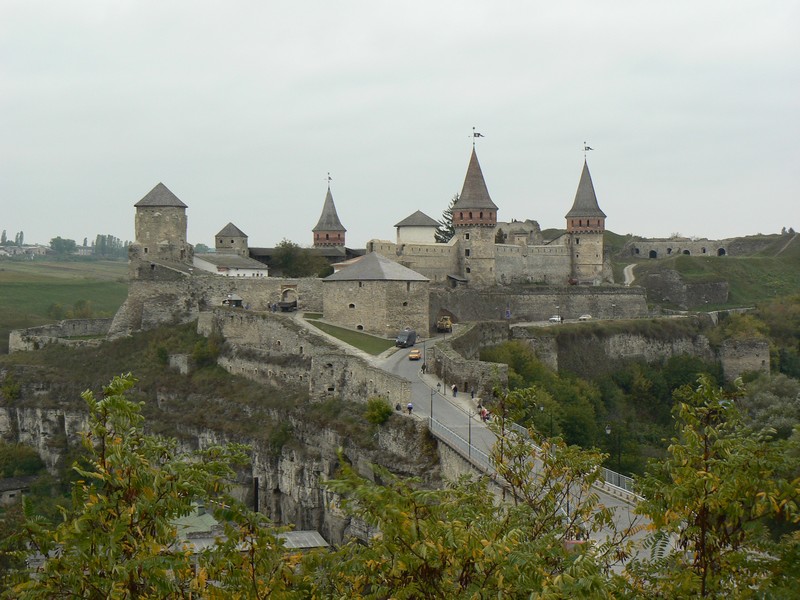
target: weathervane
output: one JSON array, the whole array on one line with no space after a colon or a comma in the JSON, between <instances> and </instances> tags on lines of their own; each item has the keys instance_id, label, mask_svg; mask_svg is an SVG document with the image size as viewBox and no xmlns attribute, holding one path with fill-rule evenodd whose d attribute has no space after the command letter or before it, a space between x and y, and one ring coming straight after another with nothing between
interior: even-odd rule
<instances>
[{"instance_id":1,"label":"weathervane","mask_svg":"<svg viewBox=\"0 0 800 600\"><path fill-rule=\"evenodd\" d=\"M326 177L328 184L328 188L330 188L330 183L332 180L331 175L330 177L330 172L327 172L327 179Z\"/></svg>"},{"instance_id":2,"label":"weathervane","mask_svg":"<svg viewBox=\"0 0 800 600\"><path fill-rule=\"evenodd\" d=\"M586 141L584 141L584 158L586 159L587 152L590 151L594 150L592 147L588 146Z\"/></svg>"},{"instance_id":3,"label":"weathervane","mask_svg":"<svg viewBox=\"0 0 800 600\"><path fill-rule=\"evenodd\" d=\"M472 134L473 142L473 148L475 148L475 139L481 137L485 137L484 135L478 132L476 132L476 128L474 127L472 128L473 132Z\"/></svg>"}]
</instances>

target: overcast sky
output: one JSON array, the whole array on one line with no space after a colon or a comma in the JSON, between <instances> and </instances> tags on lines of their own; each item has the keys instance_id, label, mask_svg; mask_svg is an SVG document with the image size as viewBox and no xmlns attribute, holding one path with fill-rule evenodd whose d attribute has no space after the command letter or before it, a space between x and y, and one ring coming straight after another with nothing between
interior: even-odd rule
<instances>
[{"instance_id":1,"label":"overcast sky","mask_svg":"<svg viewBox=\"0 0 800 600\"><path fill-rule=\"evenodd\" d=\"M21 229L27 242L47 242L56 235L81 241L104 232L126 240L134 238L134 204L161 181L188 205L189 242L213 245L214 234L231 221L248 235L251 246L273 246L285 238L308 246L325 198L328 171L337 211L347 231L347 246L362 247L371 238L394 239L394 224L419 209L437 220L462 185L472 145L472 127L479 131L478 156L500 220L533 218L544 228L563 227L576 191L587 141L589 166L608 230L662 238L674 234L715 238L800 229L800 4L796 0L718 1L473 1L443 2L323 1L0 0L0 226L12 238Z\"/></svg>"}]
</instances>

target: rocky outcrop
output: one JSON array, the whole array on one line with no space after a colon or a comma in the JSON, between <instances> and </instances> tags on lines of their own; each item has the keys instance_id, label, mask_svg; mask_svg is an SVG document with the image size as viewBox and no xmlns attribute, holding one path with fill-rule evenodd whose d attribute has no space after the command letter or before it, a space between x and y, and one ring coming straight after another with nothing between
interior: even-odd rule
<instances>
[{"instance_id":1,"label":"rocky outcrop","mask_svg":"<svg viewBox=\"0 0 800 600\"><path fill-rule=\"evenodd\" d=\"M372 477L371 464L381 465L400 475L417 476L432 486L440 483L435 446L429 439L421 421L394 414L387 423L378 429L365 445L332 429L316 426L299 417L274 412L270 416L276 421L286 423L291 433L282 447L260 439L232 439L222 431L181 427L176 433L186 449L202 448L232 441L247 443L252 447L252 467L242 475L237 483L238 495L253 505L256 501L254 491L258 494L257 507L278 524L292 524L298 529L313 529L318 531L331 543L339 543L351 535L369 535L369 527L353 521L337 508L340 500L323 486L324 481L335 476L339 463L338 451L366 477ZM38 450L50 472L58 473L69 451L80 443L81 433L89 427L87 413L57 408L38 408L2 406L0 410L0 438L9 443L22 442Z\"/></svg>"}]
</instances>

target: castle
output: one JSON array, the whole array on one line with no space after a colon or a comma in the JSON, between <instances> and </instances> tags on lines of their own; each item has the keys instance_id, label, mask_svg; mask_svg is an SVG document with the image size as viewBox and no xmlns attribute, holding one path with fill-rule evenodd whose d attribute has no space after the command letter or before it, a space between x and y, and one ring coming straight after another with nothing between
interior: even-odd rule
<instances>
[{"instance_id":1,"label":"castle","mask_svg":"<svg viewBox=\"0 0 800 600\"><path fill-rule=\"evenodd\" d=\"M433 283L468 284L474 286L490 286L517 283L563 284L567 283L596 284L612 281L610 266L605 263L603 238L606 216L599 207L588 165L584 163L573 205L566 215L566 232L554 240L542 241L538 224L532 221L503 223L497 221L498 207L491 199L474 147L461 192L452 208L453 237L446 243L436 243L434 236L439 223L419 211L395 225L397 232L397 242L374 239L367 243L367 252L377 252L429 278Z\"/></svg>"},{"instance_id":2,"label":"castle","mask_svg":"<svg viewBox=\"0 0 800 600\"><path fill-rule=\"evenodd\" d=\"M543 240L537 222L529 221L498 222L498 207L491 199L474 146L461 192L451 210L454 235L447 243L437 243L435 237L439 223L419 210L397 224L397 241L373 239L367 243L366 253L377 253L421 275L434 284L465 285L481 287L519 283L566 284L598 284L611 281L611 271L604 259L603 238L606 214L599 207L588 165L585 161L572 207L566 214L566 231L555 239ZM215 255L195 255L186 240L186 205L160 183L136 204L136 233L129 257L134 261L188 263L199 269L227 276L265 277L272 249L247 247L247 235L230 222L215 237ZM313 249L332 263L348 261L365 253L346 248L346 230L338 216L329 185L320 217L313 229Z\"/></svg>"}]
</instances>

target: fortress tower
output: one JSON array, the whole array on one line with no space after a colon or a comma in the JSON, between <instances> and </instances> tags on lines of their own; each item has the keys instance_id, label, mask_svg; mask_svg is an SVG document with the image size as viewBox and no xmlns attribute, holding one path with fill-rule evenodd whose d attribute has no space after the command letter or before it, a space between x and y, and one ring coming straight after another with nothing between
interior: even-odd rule
<instances>
[{"instance_id":1,"label":"fortress tower","mask_svg":"<svg viewBox=\"0 0 800 600\"><path fill-rule=\"evenodd\" d=\"M313 243L314 247L338 246L345 247L345 229L338 217L329 185L324 203L322 212L317 224L313 229Z\"/></svg>"},{"instance_id":2,"label":"fortress tower","mask_svg":"<svg viewBox=\"0 0 800 600\"><path fill-rule=\"evenodd\" d=\"M194 249L187 242L187 226L186 205L180 200L162 183L158 183L150 192L134 205L136 209L135 222L135 241L129 253L132 259L151 260L161 260L181 262L191 261Z\"/></svg>"},{"instance_id":3,"label":"fortress tower","mask_svg":"<svg viewBox=\"0 0 800 600\"><path fill-rule=\"evenodd\" d=\"M592 282L601 279L603 274L604 248L603 239L605 228L605 214L599 207L587 162L585 161L572 208L565 216L567 223L567 243L570 248L572 278L580 283Z\"/></svg>"},{"instance_id":4,"label":"fortress tower","mask_svg":"<svg viewBox=\"0 0 800 600\"><path fill-rule=\"evenodd\" d=\"M495 232L497 221L497 207L491 200L474 147L471 156L461 194L452 209L452 221L457 239L459 273L467 280L479 285L495 285Z\"/></svg>"},{"instance_id":5,"label":"fortress tower","mask_svg":"<svg viewBox=\"0 0 800 600\"><path fill-rule=\"evenodd\" d=\"M232 223L228 223L215 237L215 248L218 253L234 254L245 257L249 257L248 240L248 236Z\"/></svg>"}]
</instances>

